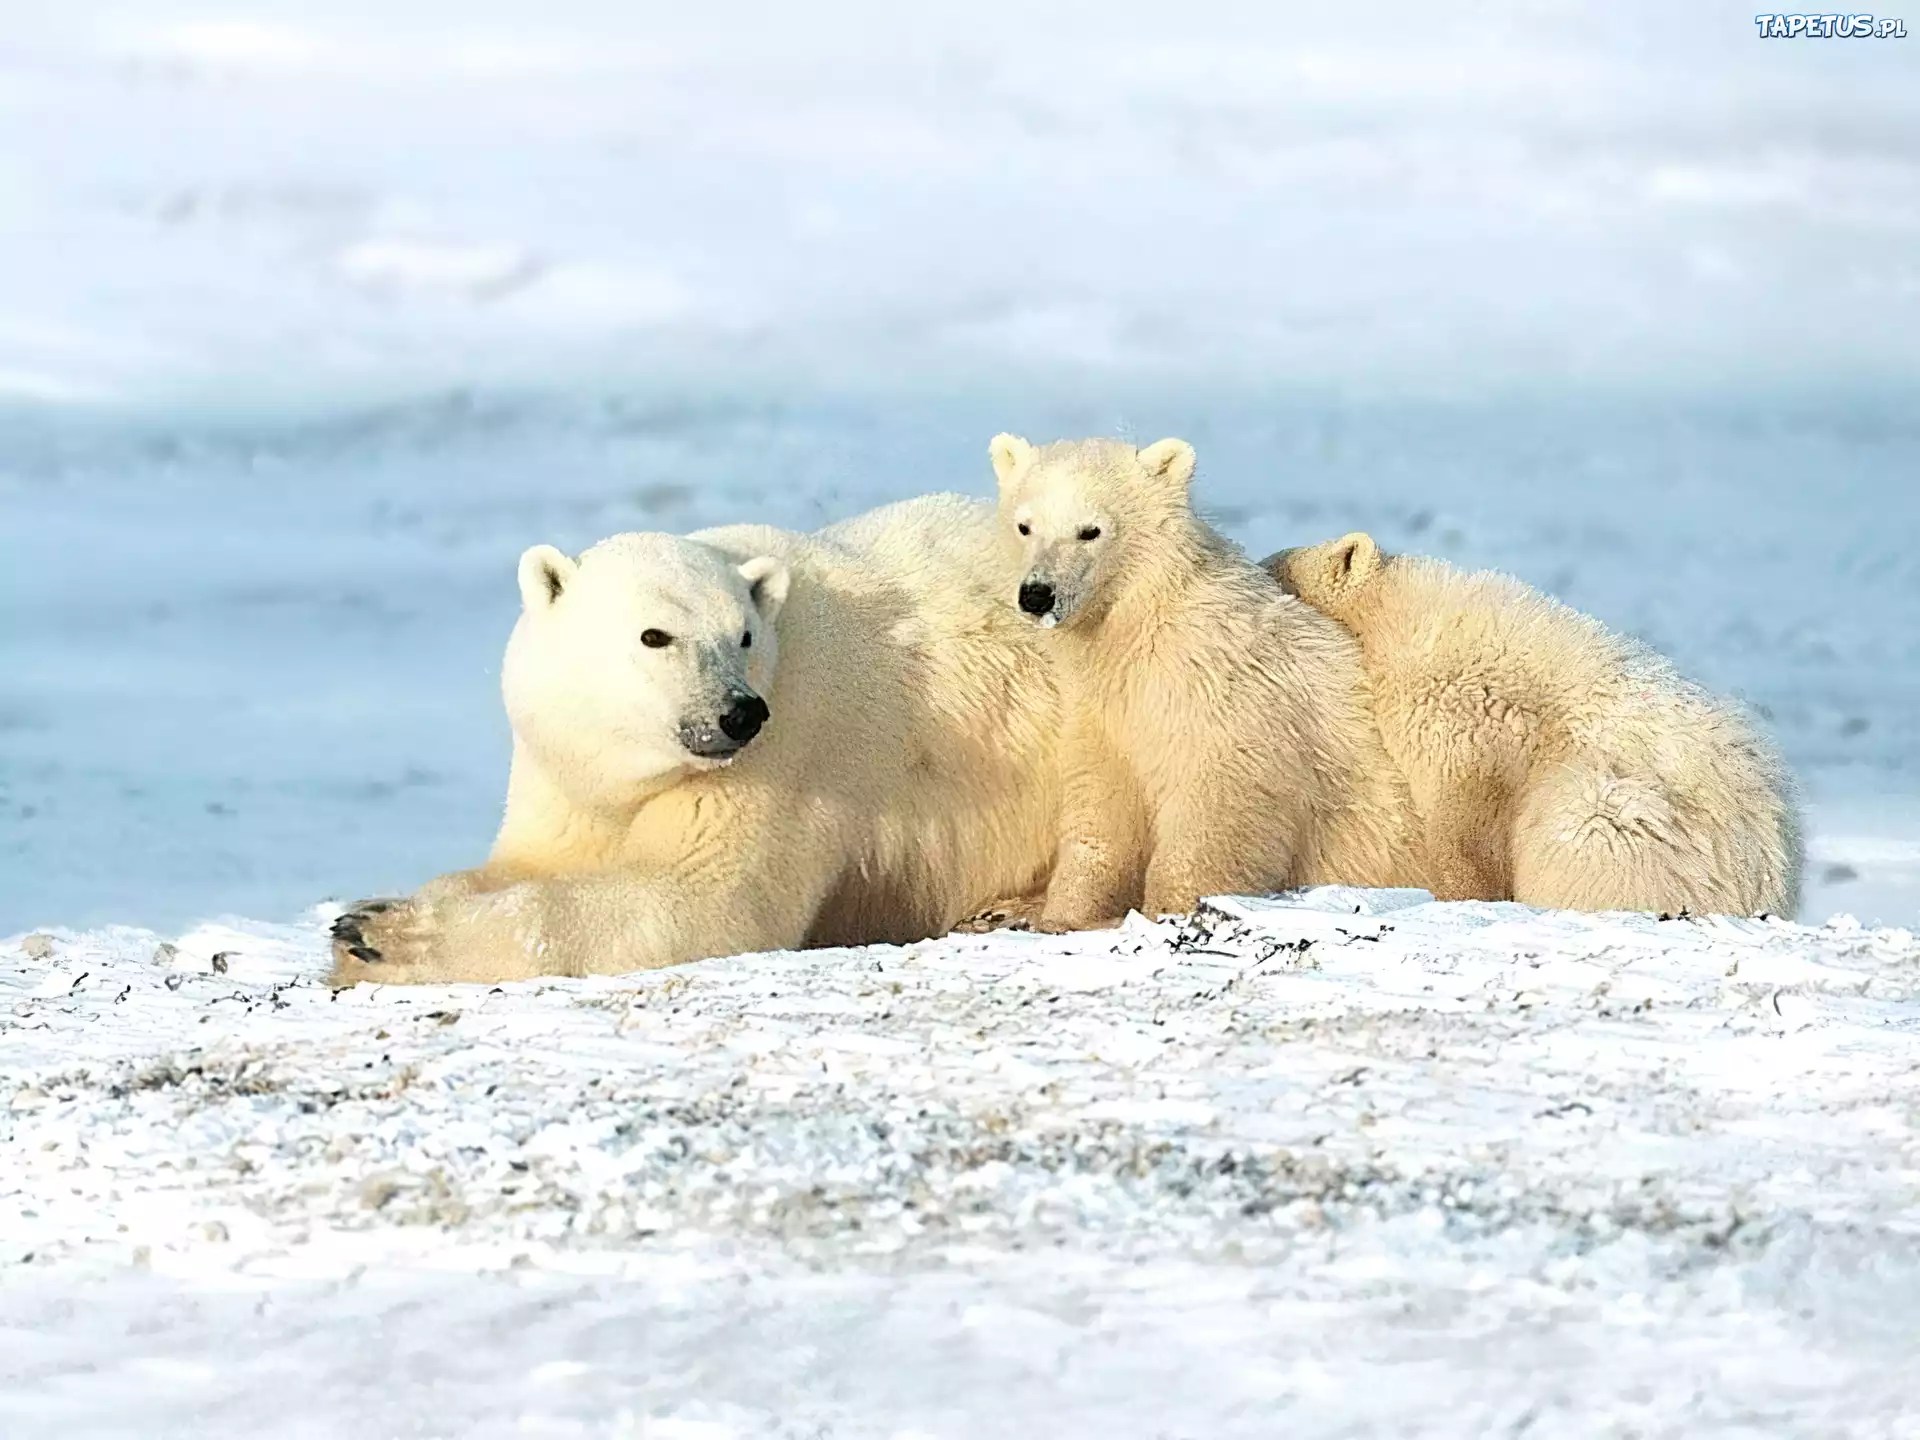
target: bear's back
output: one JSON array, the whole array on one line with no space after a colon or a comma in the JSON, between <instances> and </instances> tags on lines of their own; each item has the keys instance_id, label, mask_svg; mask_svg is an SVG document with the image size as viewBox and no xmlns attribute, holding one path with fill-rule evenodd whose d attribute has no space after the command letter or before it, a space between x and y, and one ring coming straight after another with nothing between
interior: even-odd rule
<instances>
[{"instance_id":1,"label":"bear's back","mask_svg":"<svg viewBox=\"0 0 1920 1440\"><path fill-rule=\"evenodd\" d=\"M794 586L779 622L780 654L769 739L790 748L779 767L846 844L844 875L810 935L812 943L838 943L854 937L906 939L943 932L987 901L1031 889L1050 862L1057 787L1054 777L1058 704L1051 672L1032 627L993 583L1000 567L994 506L957 495L933 495L888 505L805 535L740 525L693 536L726 552L779 553L793 568ZM782 714L794 722L781 737Z\"/></svg>"},{"instance_id":2,"label":"bear's back","mask_svg":"<svg viewBox=\"0 0 1920 1440\"><path fill-rule=\"evenodd\" d=\"M1410 710L1463 736L1479 732L1499 743L1556 752L1617 704L1627 681L1629 648L1601 624L1499 571L1464 572L1436 559L1398 556L1374 583L1382 590L1376 605L1358 607L1349 623L1359 637L1378 691L1404 692Z\"/></svg>"},{"instance_id":3,"label":"bear's back","mask_svg":"<svg viewBox=\"0 0 1920 1440\"><path fill-rule=\"evenodd\" d=\"M891 663L901 666L902 689L895 698L904 722L891 752L863 756L887 802L873 811L865 852L822 917L814 939L828 943L871 931L886 917L902 938L945 931L989 897L1026 893L1042 882L1051 858L1058 803L1055 752L1060 709L1052 670L1035 630L997 583L1005 568L994 505L959 495L937 494L889 505L819 531L819 544L840 558L850 584L856 574L867 601L880 597Z\"/></svg>"},{"instance_id":4,"label":"bear's back","mask_svg":"<svg viewBox=\"0 0 1920 1440\"><path fill-rule=\"evenodd\" d=\"M1646 774L1683 790L1735 788L1750 793L1785 794L1792 784L1776 752L1736 705L1683 676L1665 656L1499 571L1465 573L1439 561L1408 556L1394 561L1397 617L1392 653L1378 654L1379 640L1369 646L1369 668L1403 669L1432 684L1472 693L1502 713L1504 731L1532 730L1535 762L1560 760L1573 751L1602 758L1623 773ZM1422 697L1428 716L1440 713L1429 696Z\"/></svg>"},{"instance_id":5,"label":"bear's back","mask_svg":"<svg viewBox=\"0 0 1920 1440\"><path fill-rule=\"evenodd\" d=\"M955 494L939 493L890 504L823 528L814 538L871 568L877 577L918 588L928 586L937 593L960 590L976 600L990 591L997 568L1003 564L995 508L988 502Z\"/></svg>"}]
</instances>

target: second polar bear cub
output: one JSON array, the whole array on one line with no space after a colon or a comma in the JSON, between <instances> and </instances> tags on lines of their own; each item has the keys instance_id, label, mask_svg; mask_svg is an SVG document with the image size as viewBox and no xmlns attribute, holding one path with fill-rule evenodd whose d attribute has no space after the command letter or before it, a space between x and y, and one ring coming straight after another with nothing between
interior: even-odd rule
<instances>
[{"instance_id":1,"label":"second polar bear cub","mask_svg":"<svg viewBox=\"0 0 1920 1440\"><path fill-rule=\"evenodd\" d=\"M1328 880L1365 885L1419 883L1410 806L1372 726L1358 648L1341 628L1273 587L1268 577L1193 512L1188 495L1196 452L1182 439L1166 439L1140 450L1115 440L1063 441L1038 448L1004 433L991 442L1004 540L1016 551L1006 598L1048 628L1062 695L1062 838L1039 923L1046 930L1087 928L1116 921L1135 905L1152 914L1187 912L1206 894L1255 893Z\"/></svg>"},{"instance_id":2,"label":"second polar bear cub","mask_svg":"<svg viewBox=\"0 0 1920 1440\"><path fill-rule=\"evenodd\" d=\"M1282 552L1263 562L1282 587L1350 628L1364 650L1383 742L1407 779L1422 820L1435 891L1444 898L1499 897L1556 908L1794 915L1802 853L1790 781L1780 758L1735 709L1679 676L1667 661L1510 577L1490 572L1467 574L1432 558L1384 555L1369 536L1357 532L1320 545Z\"/></svg>"}]
</instances>

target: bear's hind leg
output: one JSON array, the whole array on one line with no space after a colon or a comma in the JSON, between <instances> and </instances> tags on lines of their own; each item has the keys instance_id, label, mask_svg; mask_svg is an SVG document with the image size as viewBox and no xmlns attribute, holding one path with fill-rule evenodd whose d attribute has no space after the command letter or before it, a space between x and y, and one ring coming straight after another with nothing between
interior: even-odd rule
<instances>
[{"instance_id":1,"label":"bear's hind leg","mask_svg":"<svg viewBox=\"0 0 1920 1440\"><path fill-rule=\"evenodd\" d=\"M1424 817L1423 836L1429 888L1439 900L1506 900L1514 897L1511 803L1503 788L1487 781L1469 780L1450 785L1430 804Z\"/></svg>"},{"instance_id":2,"label":"bear's hind leg","mask_svg":"<svg viewBox=\"0 0 1920 1440\"><path fill-rule=\"evenodd\" d=\"M1723 912L1729 907L1718 877L1712 836L1689 824L1656 778L1621 774L1605 764L1574 761L1536 779L1521 800L1514 832L1514 899L1534 906L1592 911L1623 910L1705 913Z\"/></svg>"}]
</instances>

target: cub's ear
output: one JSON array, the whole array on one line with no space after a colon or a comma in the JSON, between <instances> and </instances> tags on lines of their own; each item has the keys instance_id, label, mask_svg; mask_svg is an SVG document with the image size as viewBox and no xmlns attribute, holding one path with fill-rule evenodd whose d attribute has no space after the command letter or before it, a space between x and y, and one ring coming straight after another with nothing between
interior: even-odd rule
<instances>
[{"instance_id":1,"label":"cub's ear","mask_svg":"<svg viewBox=\"0 0 1920 1440\"><path fill-rule=\"evenodd\" d=\"M577 573L578 563L553 546L544 544L531 547L523 553L518 566L518 581L525 609L532 614L552 605Z\"/></svg>"},{"instance_id":2,"label":"cub's ear","mask_svg":"<svg viewBox=\"0 0 1920 1440\"><path fill-rule=\"evenodd\" d=\"M1001 433L993 438L989 446L989 454L999 485L1004 488L1014 474L1026 465L1033 455L1033 446L1023 438L1007 433Z\"/></svg>"},{"instance_id":3,"label":"cub's ear","mask_svg":"<svg viewBox=\"0 0 1920 1440\"><path fill-rule=\"evenodd\" d=\"M773 556L759 556L746 561L738 567L738 572L748 583L752 600L763 619L770 623L776 618L789 593L791 576L789 568L785 561Z\"/></svg>"},{"instance_id":4,"label":"cub's ear","mask_svg":"<svg viewBox=\"0 0 1920 1440\"><path fill-rule=\"evenodd\" d=\"M1300 552L1296 546L1275 552L1259 562L1259 568L1268 574L1286 593L1298 596L1300 592L1298 583L1293 574L1293 560Z\"/></svg>"},{"instance_id":5,"label":"cub's ear","mask_svg":"<svg viewBox=\"0 0 1920 1440\"><path fill-rule=\"evenodd\" d=\"M1335 542L1330 559L1330 568L1336 585L1356 587L1370 580L1382 565L1383 557L1375 541L1366 532L1352 532Z\"/></svg>"},{"instance_id":6,"label":"cub's ear","mask_svg":"<svg viewBox=\"0 0 1920 1440\"><path fill-rule=\"evenodd\" d=\"M1137 451L1137 458L1150 477L1184 489L1190 482L1196 468L1196 456L1193 447L1183 440L1169 437Z\"/></svg>"}]
</instances>

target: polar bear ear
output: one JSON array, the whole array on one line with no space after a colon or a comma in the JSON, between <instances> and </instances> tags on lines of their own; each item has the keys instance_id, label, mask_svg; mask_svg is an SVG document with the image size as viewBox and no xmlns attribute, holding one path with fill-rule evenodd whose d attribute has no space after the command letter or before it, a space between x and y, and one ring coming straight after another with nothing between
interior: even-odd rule
<instances>
[{"instance_id":1,"label":"polar bear ear","mask_svg":"<svg viewBox=\"0 0 1920 1440\"><path fill-rule=\"evenodd\" d=\"M1336 586L1344 588L1355 588L1367 582L1380 568L1383 557L1375 541L1366 532L1352 532L1335 542L1330 559L1330 572Z\"/></svg>"},{"instance_id":2,"label":"polar bear ear","mask_svg":"<svg viewBox=\"0 0 1920 1440\"><path fill-rule=\"evenodd\" d=\"M1186 441L1170 437L1157 442L1137 452L1137 458L1150 477L1184 489L1189 484L1195 471L1196 459L1194 448Z\"/></svg>"},{"instance_id":3,"label":"polar bear ear","mask_svg":"<svg viewBox=\"0 0 1920 1440\"><path fill-rule=\"evenodd\" d=\"M1259 568L1270 576L1284 592L1298 597L1300 593L1298 580L1294 572L1294 567L1297 557L1302 553L1298 547L1290 547L1275 552L1259 562Z\"/></svg>"},{"instance_id":4,"label":"polar bear ear","mask_svg":"<svg viewBox=\"0 0 1920 1440\"><path fill-rule=\"evenodd\" d=\"M791 574L786 562L774 556L761 556L747 560L738 567L738 572L748 583L752 600L763 619L770 623L776 618L789 593Z\"/></svg>"},{"instance_id":5,"label":"polar bear ear","mask_svg":"<svg viewBox=\"0 0 1920 1440\"><path fill-rule=\"evenodd\" d=\"M1001 433L993 438L989 446L989 454L999 485L1004 487L1015 473L1026 465L1033 455L1033 447L1026 439L1007 433Z\"/></svg>"},{"instance_id":6,"label":"polar bear ear","mask_svg":"<svg viewBox=\"0 0 1920 1440\"><path fill-rule=\"evenodd\" d=\"M537 545L524 552L518 565L518 582L526 611L536 612L552 605L577 573L578 563L551 545Z\"/></svg>"}]
</instances>

